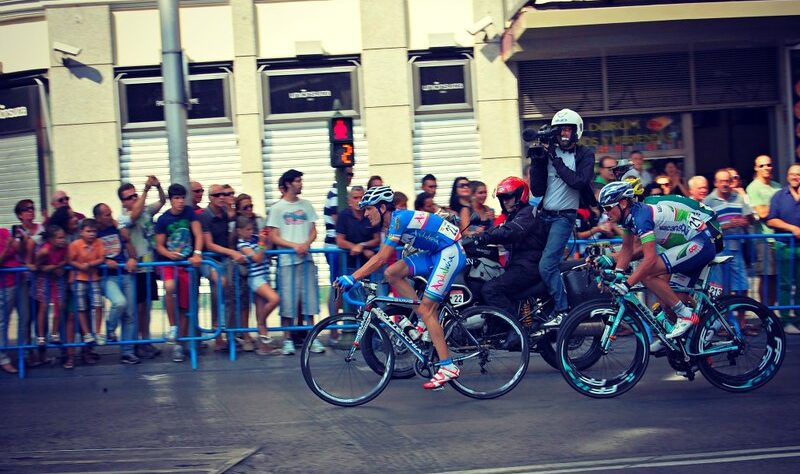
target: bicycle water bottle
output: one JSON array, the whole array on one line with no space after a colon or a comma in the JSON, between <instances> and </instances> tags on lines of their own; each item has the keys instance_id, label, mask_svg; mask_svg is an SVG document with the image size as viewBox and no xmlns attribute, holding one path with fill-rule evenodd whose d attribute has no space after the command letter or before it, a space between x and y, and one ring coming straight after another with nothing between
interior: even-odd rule
<instances>
[{"instance_id":1,"label":"bicycle water bottle","mask_svg":"<svg viewBox=\"0 0 800 474\"><path fill-rule=\"evenodd\" d=\"M672 330L673 326L667 317L665 312L661 307L660 303L656 302L651 307L652 312L655 316L657 322L668 332Z\"/></svg>"},{"instance_id":2,"label":"bicycle water bottle","mask_svg":"<svg viewBox=\"0 0 800 474\"><path fill-rule=\"evenodd\" d=\"M420 332L406 316L394 316L395 321L405 334L413 340L417 340L420 336Z\"/></svg>"}]
</instances>

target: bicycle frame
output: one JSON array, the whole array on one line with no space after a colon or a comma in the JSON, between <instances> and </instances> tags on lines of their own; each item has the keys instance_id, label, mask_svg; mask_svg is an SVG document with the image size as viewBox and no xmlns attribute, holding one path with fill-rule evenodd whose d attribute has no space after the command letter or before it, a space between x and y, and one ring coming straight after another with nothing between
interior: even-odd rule
<instances>
[{"instance_id":1,"label":"bicycle frame","mask_svg":"<svg viewBox=\"0 0 800 474\"><path fill-rule=\"evenodd\" d=\"M353 343L347 357L352 359L372 319L379 319L389 331L396 335L400 340L422 364L429 365L431 362L423 349L418 345L416 341L410 338L396 322L376 304L385 303L410 308L420 304L420 300L404 298L384 297L377 297L373 295L374 288L368 285L362 285L367 289L368 295L366 303L357 301L349 297L348 292L344 293L345 301L349 304L362 308L359 312L362 317ZM448 315L458 322L458 313L444 300L439 311L438 320L441 325ZM465 360L478 356L478 352L461 356L451 356L453 362ZM480 347L480 343L466 330L476 347ZM355 286L351 291L359 286Z\"/></svg>"},{"instance_id":2,"label":"bicycle frame","mask_svg":"<svg viewBox=\"0 0 800 474\"><path fill-rule=\"evenodd\" d=\"M735 334L737 343L720 345L697 353L691 352L689 348L689 338L686 338L682 346L675 341L666 337L666 333L662 326L650 309L645 306L637 297L630 292L623 296L617 296L615 302L619 309L611 321L611 326L606 326L601 341L601 348L607 352L625 313L626 303L630 305L635 311L633 316L642 320L650 326L656 336L672 351L679 351L687 357L693 357L709 355L726 352L736 351L740 349L739 339L741 335L739 325L735 324L733 328L720 312L709 295L711 286L708 279L712 265L708 265L702 270L694 288L675 285L670 285L673 291L690 295L695 301L694 312L699 315L706 306L714 311L723 328L731 334Z\"/></svg>"}]
</instances>

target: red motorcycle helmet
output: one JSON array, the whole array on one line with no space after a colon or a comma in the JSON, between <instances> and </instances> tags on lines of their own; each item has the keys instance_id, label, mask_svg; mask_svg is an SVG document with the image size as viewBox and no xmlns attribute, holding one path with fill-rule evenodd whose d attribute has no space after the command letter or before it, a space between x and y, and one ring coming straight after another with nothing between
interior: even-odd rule
<instances>
[{"instance_id":1,"label":"red motorcycle helmet","mask_svg":"<svg viewBox=\"0 0 800 474\"><path fill-rule=\"evenodd\" d=\"M511 213L519 208L520 203L527 203L530 195L529 186L520 178L511 176L504 179L497 185L494 194L500 203L500 207L503 213ZM511 210L506 210L502 202L512 197L515 198L515 202Z\"/></svg>"}]
</instances>

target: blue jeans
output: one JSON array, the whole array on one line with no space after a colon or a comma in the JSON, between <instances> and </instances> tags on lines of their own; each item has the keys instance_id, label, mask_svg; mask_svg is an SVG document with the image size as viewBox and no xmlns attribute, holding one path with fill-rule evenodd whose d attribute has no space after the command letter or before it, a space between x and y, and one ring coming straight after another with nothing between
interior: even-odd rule
<instances>
[{"instance_id":1,"label":"blue jeans","mask_svg":"<svg viewBox=\"0 0 800 474\"><path fill-rule=\"evenodd\" d=\"M16 345L22 345L26 344L30 320L27 279L24 274L18 274L15 281L16 285L0 288L0 347L5 347L9 345L8 331L12 310L16 307L18 318L18 334ZM0 365L4 365L11 362L4 350L0 350Z\"/></svg>"},{"instance_id":2,"label":"blue jeans","mask_svg":"<svg viewBox=\"0 0 800 474\"><path fill-rule=\"evenodd\" d=\"M130 341L136 339L136 323L135 319L136 311L136 304L134 292L135 286L135 281L132 274L125 273L117 275L115 272L112 272L102 280L102 286L105 297L110 301L111 305L106 324L107 332L112 334L122 319L122 326L121 341ZM121 355L133 354L133 344L126 344L121 346Z\"/></svg>"},{"instance_id":3,"label":"blue jeans","mask_svg":"<svg viewBox=\"0 0 800 474\"><path fill-rule=\"evenodd\" d=\"M576 214L572 212L572 216L550 215L542 215L542 220L548 228L548 236L546 245L539 263L539 271L541 276L554 300L554 310L558 312L568 310L568 301L559 268L559 263L563 258L566 245L572 232Z\"/></svg>"}]
</instances>

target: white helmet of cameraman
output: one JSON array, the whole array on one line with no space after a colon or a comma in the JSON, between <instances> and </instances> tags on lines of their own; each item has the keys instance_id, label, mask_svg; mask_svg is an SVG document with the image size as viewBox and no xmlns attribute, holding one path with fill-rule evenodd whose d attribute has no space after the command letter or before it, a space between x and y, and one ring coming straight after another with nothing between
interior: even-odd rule
<instances>
[{"instance_id":1,"label":"white helmet of cameraman","mask_svg":"<svg viewBox=\"0 0 800 474\"><path fill-rule=\"evenodd\" d=\"M551 126L561 126L570 125L574 127L573 132L569 140L559 139L559 145L564 149L570 148L574 144L581 138L584 128L583 121L579 114L572 110L566 108L557 112L553 117L551 122Z\"/></svg>"}]
</instances>

